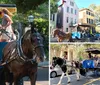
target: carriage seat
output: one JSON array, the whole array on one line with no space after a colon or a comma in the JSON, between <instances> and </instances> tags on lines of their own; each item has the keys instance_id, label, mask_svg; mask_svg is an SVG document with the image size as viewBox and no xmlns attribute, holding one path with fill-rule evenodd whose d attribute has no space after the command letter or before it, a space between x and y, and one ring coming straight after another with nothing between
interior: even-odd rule
<instances>
[{"instance_id":1,"label":"carriage seat","mask_svg":"<svg viewBox=\"0 0 100 85\"><path fill-rule=\"evenodd\" d=\"M82 67L85 68L95 68L95 64L93 60L84 60L82 64Z\"/></svg>"},{"instance_id":2,"label":"carriage seat","mask_svg":"<svg viewBox=\"0 0 100 85\"><path fill-rule=\"evenodd\" d=\"M4 48L7 43L8 42L0 42L0 62L1 64L3 53L2 52ZM1 66L0 66L1 69L3 67Z\"/></svg>"}]
</instances>

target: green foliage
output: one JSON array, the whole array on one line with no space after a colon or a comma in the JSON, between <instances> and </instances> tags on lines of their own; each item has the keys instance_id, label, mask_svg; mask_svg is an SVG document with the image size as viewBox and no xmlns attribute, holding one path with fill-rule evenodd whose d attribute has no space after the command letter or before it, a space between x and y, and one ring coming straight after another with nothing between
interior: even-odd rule
<instances>
[{"instance_id":1,"label":"green foliage","mask_svg":"<svg viewBox=\"0 0 100 85\"><path fill-rule=\"evenodd\" d=\"M49 40L49 18L48 20L49 16L48 1L49 0L4 0L0 1L0 3L7 4L16 4L17 6L17 8L18 12L12 17L14 24L17 22L21 22L25 25L23 26L28 26L28 17L30 14L34 16L34 22L36 27L43 37L44 41L44 47L46 55L49 56L48 48L49 44L48 46ZM15 29L15 26L14 27Z\"/></svg>"},{"instance_id":2,"label":"green foliage","mask_svg":"<svg viewBox=\"0 0 100 85\"><path fill-rule=\"evenodd\" d=\"M50 11L52 15L53 13L57 12L57 8L58 8L57 2L60 0L50 0Z\"/></svg>"},{"instance_id":3,"label":"green foliage","mask_svg":"<svg viewBox=\"0 0 100 85\"><path fill-rule=\"evenodd\" d=\"M91 4L88 8L92 10L95 14L95 19L96 23L100 22L100 5Z\"/></svg>"}]
</instances>

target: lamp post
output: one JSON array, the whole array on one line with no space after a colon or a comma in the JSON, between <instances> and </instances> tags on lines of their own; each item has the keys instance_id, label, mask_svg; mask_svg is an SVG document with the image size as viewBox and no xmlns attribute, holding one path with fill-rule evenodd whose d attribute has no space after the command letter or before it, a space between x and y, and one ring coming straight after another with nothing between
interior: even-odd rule
<instances>
[{"instance_id":1,"label":"lamp post","mask_svg":"<svg viewBox=\"0 0 100 85\"><path fill-rule=\"evenodd\" d=\"M33 15L29 15L28 17L28 21L32 27L32 25L34 20L34 16Z\"/></svg>"}]
</instances>

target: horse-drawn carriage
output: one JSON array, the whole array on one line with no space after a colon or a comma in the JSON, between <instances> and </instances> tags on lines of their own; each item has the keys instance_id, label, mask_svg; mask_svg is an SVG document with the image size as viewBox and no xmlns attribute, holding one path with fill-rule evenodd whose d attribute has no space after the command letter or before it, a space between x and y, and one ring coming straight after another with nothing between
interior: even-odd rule
<instances>
[{"instance_id":1,"label":"horse-drawn carriage","mask_svg":"<svg viewBox=\"0 0 100 85\"><path fill-rule=\"evenodd\" d=\"M37 70L38 65L39 61L43 61L44 59L45 57L46 59L45 53L43 47L43 39L38 31L34 29L34 25L32 25L31 30L29 30L23 35L19 36L19 39L9 42L0 42L0 54L1 54L0 56L2 60L1 64L4 68L1 67L2 71L3 72L7 72L9 74L7 75L3 75L2 75L3 77L0 76L1 80L0 78L1 82L0 83L3 82L4 84L0 84L1 85L5 85L5 80L6 81L7 81L12 85L13 81L14 83L14 85L22 85L22 82L19 81L24 77L27 76L30 78L31 84L31 85L35 85L36 82ZM11 73L13 74L12 79L11 77L10 72ZM5 79L7 76L8 78L7 78L8 80ZM5 76L5 78L3 79L4 76ZM4 73L0 73L2 74ZM10 76L8 76L9 75L10 75Z\"/></svg>"},{"instance_id":2,"label":"horse-drawn carriage","mask_svg":"<svg viewBox=\"0 0 100 85\"><path fill-rule=\"evenodd\" d=\"M88 53L88 56L89 58L85 60L83 60L81 64L82 64L82 70L83 68L85 72L84 73L85 73L90 70L94 71L95 72L100 71L100 58L96 55L99 55L100 53L100 49L96 48L89 48L84 50ZM81 71L80 70L81 74L83 73ZM94 56L92 56L93 53ZM96 75L97 75L97 74L96 73Z\"/></svg>"},{"instance_id":3,"label":"horse-drawn carriage","mask_svg":"<svg viewBox=\"0 0 100 85\"><path fill-rule=\"evenodd\" d=\"M29 29L26 33L22 34L21 27L19 27L18 32L18 39L14 40L12 40L12 39L6 31L2 27L0 31L1 31L1 35L4 34L8 36L11 41L10 42L6 42L6 40L0 38L1 42L0 43L0 60L1 58L0 67L1 68L0 70L1 74L0 72L0 85L5 85L6 80L8 83L9 81L9 85L13 85L12 84L14 81L14 85L22 85L23 83L19 81L21 81L23 77L28 76L30 79L31 85L36 85L36 80L37 74L38 64L40 61L44 61L45 57L46 58L43 46L44 46L43 43L43 39L40 33L34 28L34 24L32 18L31 19L30 25L31 23L30 31Z\"/></svg>"},{"instance_id":4,"label":"horse-drawn carriage","mask_svg":"<svg viewBox=\"0 0 100 85\"><path fill-rule=\"evenodd\" d=\"M62 74L58 83L58 85L60 85L63 78L65 74L66 74L66 75L68 79L68 83L72 82L71 81L70 78L68 74L68 68L69 66L73 68L75 70L76 74L77 80L80 80L80 75L84 76L88 76L87 73L87 72L92 71L95 73L99 71L100 71L100 61L98 57L90 57L93 53L95 55L100 54L100 49L94 48L89 48L84 51L89 53L89 58L84 60L80 62L81 61L74 61L70 62L73 64L69 65L66 63L65 65L64 61L65 60L59 57L53 57L52 64L53 68L57 65L61 68L62 72Z\"/></svg>"}]
</instances>

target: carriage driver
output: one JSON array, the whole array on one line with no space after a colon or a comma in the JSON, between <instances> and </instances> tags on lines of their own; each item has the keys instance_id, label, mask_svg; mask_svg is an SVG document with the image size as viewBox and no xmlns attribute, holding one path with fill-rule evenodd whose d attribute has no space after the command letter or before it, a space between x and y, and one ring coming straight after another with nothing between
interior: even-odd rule
<instances>
[{"instance_id":1,"label":"carriage driver","mask_svg":"<svg viewBox=\"0 0 100 85\"><path fill-rule=\"evenodd\" d=\"M6 9L3 9L0 11L0 15L2 19L2 24L0 25L0 29L5 29L7 32L9 36L9 37L5 33L2 33L2 37L4 41L4 39L8 42L11 41L11 39L16 39L16 38L13 32L13 30L12 30L12 24L13 22L11 17L12 17L12 13L11 14L9 10ZM11 37L9 38L9 37ZM10 38L12 38L10 39Z\"/></svg>"},{"instance_id":2,"label":"carriage driver","mask_svg":"<svg viewBox=\"0 0 100 85\"><path fill-rule=\"evenodd\" d=\"M65 65L66 63L68 58L68 54L65 50L64 52L63 57L64 61Z\"/></svg>"}]
</instances>

